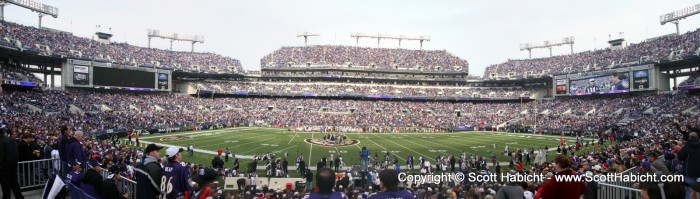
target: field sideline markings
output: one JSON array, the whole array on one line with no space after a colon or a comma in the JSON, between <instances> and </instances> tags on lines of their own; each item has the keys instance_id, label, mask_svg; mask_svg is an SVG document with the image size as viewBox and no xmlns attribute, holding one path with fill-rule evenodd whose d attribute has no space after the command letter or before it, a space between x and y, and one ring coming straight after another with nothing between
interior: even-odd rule
<instances>
[{"instance_id":1,"label":"field sideline markings","mask_svg":"<svg viewBox=\"0 0 700 199\"><path fill-rule=\"evenodd\" d=\"M409 150L413 152L426 157L430 157L431 156L426 156L426 155L413 150L407 147L405 147L402 145L400 145L388 139L378 136L375 135L375 137L380 137L380 138L388 141L398 146ZM388 151L385 147L384 149L387 151ZM404 158L403 160L405 160Z\"/></svg>"},{"instance_id":2,"label":"field sideline markings","mask_svg":"<svg viewBox=\"0 0 700 199\"><path fill-rule=\"evenodd\" d=\"M224 129L208 130L197 131L184 133L165 133L161 135L153 134L149 134L152 135L158 135L156 136L147 136L139 139L145 139L158 138L171 136L184 135L189 135L193 134L206 133L217 132L233 130L239 129L241 130L236 131L232 131L230 132L247 131L248 129L249 128L243 129L240 128L246 128L245 127L241 127L237 128L228 128Z\"/></svg>"},{"instance_id":3,"label":"field sideline markings","mask_svg":"<svg viewBox=\"0 0 700 199\"><path fill-rule=\"evenodd\" d=\"M288 143L289 145L293 140L296 136L297 136L299 132L297 132L290 140Z\"/></svg>"},{"instance_id":4,"label":"field sideline markings","mask_svg":"<svg viewBox=\"0 0 700 199\"><path fill-rule=\"evenodd\" d=\"M311 163L312 157L312 149L314 144L310 144L310 150L308 158L309 162L309 165L313 164ZM311 136L312 134L311 138L313 141L313 137L314 135L312 132Z\"/></svg>"}]
</instances>

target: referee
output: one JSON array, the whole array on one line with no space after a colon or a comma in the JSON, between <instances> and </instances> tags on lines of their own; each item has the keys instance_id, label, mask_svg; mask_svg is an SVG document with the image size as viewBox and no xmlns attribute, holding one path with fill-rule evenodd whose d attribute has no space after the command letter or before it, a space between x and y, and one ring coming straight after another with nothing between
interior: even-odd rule
<instances>
[{"instance_id":1,"label":"referee","mask_svg":"<svg viewBox=\"0 0 700 199\"><path fill-rule=\"evenodd\" d=\"M600 91L600 89L595 83L595 79L590 79L588 83L588 85L585 90L586 93L595 93Z\"/></svg>"}]
</instances>

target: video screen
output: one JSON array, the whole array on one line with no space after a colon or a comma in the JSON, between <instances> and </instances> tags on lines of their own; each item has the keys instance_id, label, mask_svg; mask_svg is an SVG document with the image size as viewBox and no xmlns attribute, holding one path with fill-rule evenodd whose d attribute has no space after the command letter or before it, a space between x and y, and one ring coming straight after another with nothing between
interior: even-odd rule
<instances>
[{"instance_id":1,"label":"video screen","mask_svg":"<svg viewBox=\"0 0 700 199\"><path fill-rule=\"evenodd\" d=\"M629 92L630 88L630 84L628 74L628 72L616 72L603 75L599 75L580 78L570 80L570 87L571 95L584 95L599 94L622 93Z\"/></svg>"}]
</instances>

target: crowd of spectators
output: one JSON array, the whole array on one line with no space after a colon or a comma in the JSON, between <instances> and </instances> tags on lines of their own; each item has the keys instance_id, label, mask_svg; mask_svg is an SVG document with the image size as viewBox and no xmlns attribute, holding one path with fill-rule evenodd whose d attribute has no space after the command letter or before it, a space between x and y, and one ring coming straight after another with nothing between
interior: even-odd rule
<instances>
[{"instance_id":1,"label":"crowd of spectators","mask_svg":"<svg viewBox=\"0 0 700 199\"><path fill-rule=\"evenodd\" d=\"M183 125L177 121L210 121L219 122L234 118L253 121L259 120L279 126L355 126L362 130L377 130L369 127L448 127L462 124L479 125L495 125L519 116L523 109L535 109L518 103L476 103L410 102L302 99L239 98L199 99L191 96L136 93L103 93L92 91L70 91L66 92L50 91L8 91L0 96L1 119L11 139L22 139L35 149L42 149L38 154L25 152L22 158L27 160L48 158L45 148L58 149L58 130L67 123L76 130L89 131L98 128L137 128L144 125L169 124L174 126ZM535 149L513 149L509 155L515 163L508 166L512 172L526 174L558 175L565 169L571 170L572 175L618 173L637 166L642 173L664 170L652 162L658 159L667 164L669 173L684 174L682 163L686 158L680 155L685 143L682 132L693 129L699 116L677 114L691 103L697 104L698 96L680 93L659 95L630 95L614 97L568 98L539 102L554 115L565 112L589 123L608 123L616 121L599 116L610 115L618 109L601 108L607 106L624 108L636 103L643 107L658 106L661 110L643 116L629 125L621 126L619 132L638 132L638 138L628 142L600 147L592 147L592 142L580 143L578 151L572 143L564 146L569 149L561 152L565 160L558 158L560 162L532 162L528 168L518 166L525 160L529 162ZM118 145L108 140L96 140L86 136L82 142L85 154L90 154L86 161L100 160L104 168L117 167L109 171L128 179L134 179L134 169L144 157L143 150ZM507 186L514 186L513 182L497 182L481 183L467 182L450 182L437 185L415 184L404 187L416 198L428 198L434 195L449 198L451 194L461 198L479 198L494 197ZM84 99L94 105L103 105L117 111L77 114L65 112L50 115L29 112L21 105L28 101L36 103L36 107L50 107L47 100L39 100L35 98L43 98L68 104L74 103L75 99ZM351 198L361 198L363 194L368 195L378 194L377 188L371 189L372 181L364 185L354 184L333 188ZM222 197L248 197L262 193L268 197L282 191L289 198L295 197L291 191L264 187L250 192L221 192ZM550 182L546 181L518 182L524 194L546 194ZM205 165L185 164L192 177L202 175ZM591 185L577 194L591 195ZM545 123L567 126L550 119L544 118ZM600 108L601 112L589 115L587 109ZM308 190L298 190L297 197L309 194ZM506 171L506 165L496 166L496 171ZM668 184L669 187L679 188L679 184ZM643 183L638 187L649 192ZM454 110L460 110L463 114L457 116ZM635 111L643 111L647 108L634 108ZM483 165L482 170L495 166ZM482 162L487 159L483 157L476 157ZM586 125L572 125L584 129ZM454 172L443 168L441 172ZM683 194L679 191L666 194ZM561 164L571 164L565 168ZM605 138L598 142L607 142ZM687 139L698 139L691 136Z\"/></svg>"},{"instance_id":2,"label":"crowd of spectators","mask_svg":"<svg viewBox=\"0 0 700 199\"><path fill-rule=\"evenodd\" d=\"M650 95L648 94L617 96L598 96L578 98L559 98L555 100L544 100L528 104L523 107L527 114L523 115L519 120L512 123L514 125L519 125L528 126L536 124L538 129L556 129L599 132L609 129L622 119L627 118L639 118L644 116L653 115L653 118L662 118L661 115L668 114L676 114L698 104L699 96L680 93L678 94Z\"/></svg>"},{"instance_id":3,"label":"crowd of spectators","mask_svg":"<svg viewBox=\"0 0 700 199\"><path fill-rule=\"evenodd\" d=\"M528 71L533 74L548 75L552 75L601 70L610 68L642 64L656 63L666 61L671 61L681 59L686 59L696 55L696 51L700 44L700 31L696 30L682 35L669 35L658 38L648 40L637 44L631 44L625 48L618 50L604 49L550 57L518 60L509 60L504 63L492 65L486 68L484 78L489 79L491 74L497 74L497 76L505 76L512 72L518 77L524 77Z\"/></svg>"},{"instance_id":4,"label":"crowd of spectators","mask_svg":"<svg viewBox=\"0 0 700 199\"><path fill-rule=\"evenodd\" d=\"M0 45L7 47L48 56L77 59L82 59L149 68L155 68L193 72L220 73L243 73L240 61L232 58L210 53L182 52L140 47L124 43L112 43L106 44L95 41L89 38L75 36L71 33L44 29L40 29L4 21L0 21ZM50 50L39 47L41 46L48 46Z\"/></svg>"},{"instance_id":5,"label":"crowd of spectators","mask_svg":"<svg viewBox=\"0 0 700 199\"><path fill-rule=\"evenodd\" d=\"M529 97L537 91L545 88L537 87L468 87L446 86L407 86L395 85L340 83L281 83L235 82L199 82L191 84L195 89L204 90L209 90L223 93L246 92L275 93L291 93L295 94L304 93L310 93L322 95L335 95L339 94L360 95L378 95L401 96L453 97L474 97L497 98L510 98Z\"/></svg>"},{"instance_id":6,"label":"crowd of spectators","mask_svg":"<svg viewBox=\"0 0 700 199\"><path fill-rule=\"evenodd\" d=\"M0 74L2 74L4 80L26 81L31 82L40 83L44 82L38 78L37 77L26 70L21 69L14 67L11 66L13 65L6 65L0 64Z\"/></svg>"},{"instance_id":7,"label":"crowd of spectators","mask_svg":"<svg viewBox=\"0 0 700 199\"><path fill-rule=\"evenodd\" d=\"M459 72L468 70L468 62L455 56L444 50L418 50L383 48L375 48L348 46L332 45L314 45L316 46L296 47L284 47L266 56L261 59L261 67L266 68L289 67L290 65L298 67L306 67L308 63L313 66L347 68L349 63L356 67L365 67L368 69L389 70L406 69L404 70L443 71L455 71Z\"/></svg>"},{"instance_id":8,"label":"crowd of spectators","mask_svg":"<svg viewBox=\"0 0 700 199\"><path fill-rule=\"evenodd\" d=\"M449 74L441 73L437 74L425 73L411 73L407 74L399 73L376 73L365 70L357 71L335 71L315 70L311 68L307 68L308 71L266 71L262 72L262 77L303 77L331 79L349 78L364 79L375 79L394 80L407 79L416 80L414 79L423 80L464 80L471 79L469 80L480 79L480 77L470 76L463 74Z\"/></svg>"}]
</instances>

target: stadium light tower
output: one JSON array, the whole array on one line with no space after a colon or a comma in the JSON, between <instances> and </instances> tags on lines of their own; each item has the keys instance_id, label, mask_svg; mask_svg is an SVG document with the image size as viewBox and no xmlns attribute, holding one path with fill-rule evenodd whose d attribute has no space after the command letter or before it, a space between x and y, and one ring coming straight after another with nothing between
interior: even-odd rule
<instances>
[{"instance_id":1,"label":"stadium light tower","mask_svg":"<svg viewBox=\"0 0 700 199\"><path fill-rule=\"evenodd\" d=\"M359 39L362 38L368 38L377 39L377 45L381 45L380 44L381 39L391 39L398 40L399 42L399 47L401 47L401 41L404 40L415 40L420 42L420 49L422 49L424 40L425 41L429 41L431 40L430 36L426 35L412 36L401 35L383 34L375 34L356 32L352 32L351 37L356 39L356 45L359 45Z\"/></svg>"},{"instance_id":2,"label":"stadium light tower","mask_svg":"<svg viewBox=\"0 0 700 199\"><path fill-rule=\"evenodd\" d=\"M162 33L158 30L148 29L148 48L152 47L151 46L151 39L155 37L158 38L169 39L170 41L170 49L172 52L172 43L175 41L187 41L191 42L191 52L195 51L194 50L194 44L197 43L204 43L203 36L194 36L184 35L176 33L169 33L171 34Z\"/></svg>"},{"instance_id":3,"label":"stadium light tower","mask_svg":"<svg viewBox=\"0 0 700 199\"><path fill-rule=\"evenodd\" d=\"M37 1L31 0L0 0L0 20L4 20L4 7L9 4L13 4L30 10L38 13L38 28L42 28L42 20L43 16L48 15L54 18L58 18L58 8L48 5L42 3Z\"/></svg>"},{"instance_id":4,"label":"stadium light tower","mask_svg":"<svg viewBox=\"0 0 700 199\"><path fill-rule=\"evenodd\" d=\"M297 33L297 37L304 37L305 45L306 46L308 45L307 40L308 42L308 37L317 37L321 35L319 34L311 33L307 31L303 32L301 32Z\"/></svg>"},{"instance_id":5,"label":"stadium light tower","mask_svg":"<svg viewBox=\"0 0 700 199\"><path fill-rule=\"evenodd\" d=\"M542 48L548 48L550 52L550 58L552 55L552 47L564 45L570 45L571 49L571 53L573 54L573 45L575 41L574 37L572 35L571 37L567 37L563 38L559 41L547 41L531 43L526 43L520 44L520 49L521 51L526 50L529 52L529 56L530 60L532 58L531 54L531 50L533 49Z\"/></svg>"},{"instance_id":6,"label":"stadium light tower","mask_svg":"<svg viewBox=\"0 0 700 199\"><path fill-rule=\"evenodd\" d=\"M679 21L686 18L687 17L700 13L700 4L696 4L696 5L684 8L680 10L666 14L660 16L660 23L661 25L665 25L667 23L671 23L675 24L676 28L676 32L678 36L679 34Z\"/></svg>"}]
</instances>

